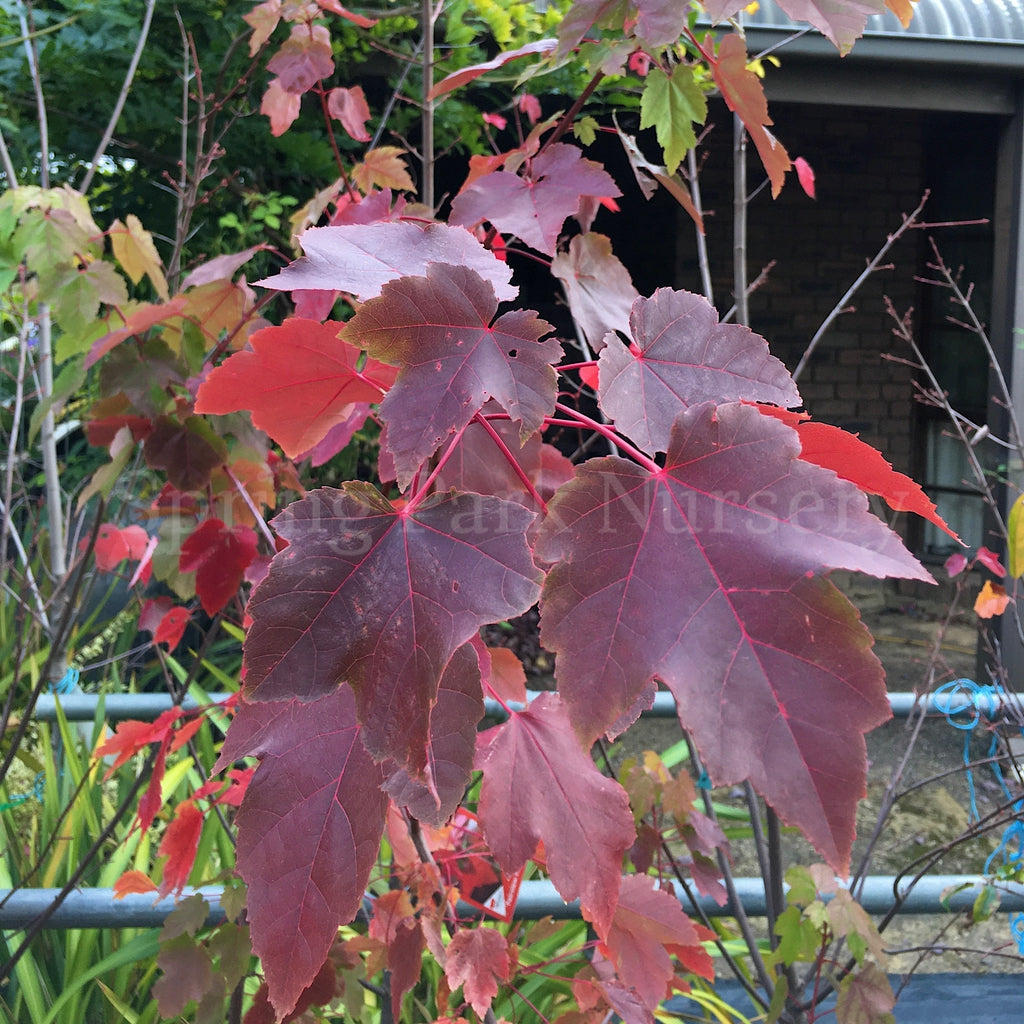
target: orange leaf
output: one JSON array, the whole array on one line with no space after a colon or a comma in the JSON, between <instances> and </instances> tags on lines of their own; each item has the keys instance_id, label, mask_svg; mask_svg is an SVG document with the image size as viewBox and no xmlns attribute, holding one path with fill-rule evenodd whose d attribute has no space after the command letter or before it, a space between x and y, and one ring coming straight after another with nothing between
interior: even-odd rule
<instances>
[{"instance_id":1,"label":"orange leaf","mask_svg":"<svg viewBox=\"0 0 1024 1024\"><path fill-rule=\"evenodd\" d=\"M1004 587L998 584L994 584L990 581L986 581L974 604L974 610L980 618L991 618L1004 612L1010 601Z\"/></svg>"},{"instance_id":2,"label":"orange leaf","mask_svg":"<svg viewBox=\"0 0 1024 1024\"><path fill-rule=\"evenodd\" d=\"M526 678L523 664L509 648L487 648L490 658L490 672L486 681L489 688L498 694L506 702L526 703Z\"/></svg>"},{"instance_id":3,"label":"orange leaf","mask_svg":"<svg viewBox=\"0 0 1024 1024\"><path fill-rule=\"evenodd\" d=\"M908 27L913 17L914 11L913 5L918 0L886 0L886 7L894 13L899 19L904 29Z\"/></svg>"},{"instance_id":4,"label":"orange leaf","mask_svg":"<svg viewBox=\"0 0 1024 1024\"><path fill-rule=\"evenodd\" d=\"M176 708L162 714L153 723L130 720L119 723L114 734L96 749L96 756L102 758L117 755L113 765L109 768L105 778L109 779L115 770L132 757L153 743L168 741L174 721L182 712Z\"/></svg>"},{"instance_id":5,"label":"orange leaf","mask_svg":"<svg viewBox=\"0 0 1024 1024\"><path fill-rule=\"evenodd\" d=\"M157 886L144 872L137 870L128 870L113 885L114 899L122 899L129 894L143 894L151 892L157 892Z\"/></svg>"},{"instance_id":6,"label":"orange leaf","mask_svg":"<svg viewBox=\"0 0 1024 1024\"><path fill-rule=\"evenodd\" d=\"M765 127L773 123L769 115L761 81L747 66L746 46L741 35L731 34L722 39L716 59L708 59L713 76L729 109L739 115L757 149L772 185L773 198L777 197L791 164L786 150Z\"/></svg>"},{"instance_id":7,"label":"orange leaf","mask_svg":"<svg viewBox=\"0 0 1024 1024\"><path fill-rule=\"evenodd\" d=\"M355 166L352 171L352 177L363 192L368 193L373 186L414 192L415 186L409 175L401 148L391 146L383 146L369 151L365 154L363 162Z\"/></svg>"}]
</instances>

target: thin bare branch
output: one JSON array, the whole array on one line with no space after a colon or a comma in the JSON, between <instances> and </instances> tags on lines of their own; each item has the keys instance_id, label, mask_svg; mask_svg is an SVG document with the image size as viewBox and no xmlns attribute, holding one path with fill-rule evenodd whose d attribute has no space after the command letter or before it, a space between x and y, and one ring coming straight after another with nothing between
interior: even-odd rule
<instances>
[{"instance_id":1,"label":"thin bare branch","mask_svg":"<svg viewBox=\"0 0 1024 1024\"><path fill-rule=\"evenodd\" d=\"M925 191L918 205L909 216L904 216L903 222L897 230L890 234L882 247L835 305L815 333L804 352L792 374L793 380L797 381L805 368L823 336L834 321L848 306L849 302L863 284L881 265L887 253L909 228L919 226L918 218L929 196L929 192Z\"/></svg>"},{"instance_id":2,"label":"thin bare branch","mask_svg":"<svg viewBox=\"0 0 1024 1024\"><path fill-rule=\"evenodd\" d=\"M152 20L156 0L147 0L143 24L123 83L109 121L79 189L83 194L88 192L100 162L107 149L129 93L147 40Z\"/></svg>"}]
</instances>

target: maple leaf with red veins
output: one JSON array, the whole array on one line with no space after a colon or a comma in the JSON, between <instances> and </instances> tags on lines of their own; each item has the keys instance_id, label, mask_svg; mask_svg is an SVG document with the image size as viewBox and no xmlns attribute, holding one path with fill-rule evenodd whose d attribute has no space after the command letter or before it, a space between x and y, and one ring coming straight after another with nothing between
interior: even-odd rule
<instances>
[{"instance_id":1,"label":"maple leaf with red veins","mask_svg":"<svg viewBox=\"0 0 1024 1024\"><path fill-rule=\"evenodd\" d=\"M617 904L623 856L636 836L627 794L617 782L602 775L574 735L569 707L554 693L538 696L524 712L513 713L506 722L478 735L476 767L484 772L478 814L488 846L505 874L514 874L534 855L538 842L544 842L548 872L555 887L566 903L579 898L587 916L603 934L610 924Z\"/></svg>"},{"instance_id":2,"label":"maple leaf with red veins","mask_svg":"<svg viewBox=\"0 0 1024 1024\"><path fill-rule=\"evenodd\" d=\"M362 746L351 690L343 687L315 702L240 703L214 770L219 771L248 754L261 758L237 816L237 866L248 887L247 909L255 953L262 958L271 1001L279 1017L287 1015L323 965L339 927L355 918L378 853L388 801L380 788L385 776Z\"/></svg>"},{"instance_id":3,"label":"maple leaf with red veins","mask_svg":"<svg viewBox=\"0 0 1024 1024\"><path fill-rule=\"evenodd\" d=\"M436 264L429 266L425 277L407 277L385 284L379 297L364 303L344 328L343 338L376 358L399 366L397 380L379 407L381 417L387 425L387 446L394 458L399 485L404 489L419 468L449 436L465 427L491 397L520 425L521 441L541 428L545 416L553 413L558 381L553 366L562 357L561 345L555 340L539 340L553 329L530 310L512 310L491 323L498 306L492 286L469 268Z\"/></svg>"},{"instance_id":4,"label":"maple leaf with red veins","mask_svg":"<svg viewBox=\"0 0 1024 1024\"><path fill-rule=\"evenodd\" d=\"M585 159L577 147L556 142L527 163L523 176L504 171L497 171L477 179L453 200L451 222L469 227L486 220L500 231L515 235L528 245L549 255L554 255L557 239L565 220L579 211L581 199L588 196L596 198L615 197L622 195L609 174L596 162Z\"/></svg>"},{"instance_id":5,"label":"maple leaf with red veins","mask_svg":"<svg viewBox=\"0 0 1024 1024\"><path fill-rule=\"evenodd\" d=\"M620 981L635 991L645 1006L652 1011L666 998L675 970L671 957L678 947L700 947L701 940L694 924L684 912L675 896L659 888L655 879L640 874L623 878L614 917L607 931L601 938Z\"/></svg>"},{"instance_id":6,"label":"maple leaf with red veins","mask_svg":"<svg viewBox=\"0 0 1024 1024\"><path fill-rule=\"evenodd\" d=\"M519 430L507 419L488 419L489 425L505 446L507 453L501 451L485 427L478 422L472 422L455 445L435 481L438 490L451 489L486 494L519 502L538 512L543 510L535 502L524 480L528 480L540 498L545 501L565 482L573 477L574 465L552 445L542 442L539 433L530 436L519 446ZM493 406L489 403L482 411L486 415ZM391 479L382 471L382 479Z\"/></svg>"},{"instance_id":7,"label":"maple leaf with red veins","mask_svg":"<svg viewBox=\"0 0 1024 1024\"><path fill-rule=\"evenodd\" d=\"M800 395L785 365L769 353L767 341L743 325L719 323L717 312L704 297L689 292L660 289L650 297L635 301L629 319L634 344L627 347L613 338L598 356L600 407L619 429L650 454L667 449L672 422L681 409L704 401L729 402L743 399L773 403L785 407L800 405Z\"/></svg>"},{"instance_id":8,"label":"maple leaf with red veins","mask_svg":"<svg viewBox=\"0 0 1024 1024\"><path fill-rule=\"evenodd\" d=\"M293 25L290 36L267 64L267 70L277 76L278 83L285 92L300 95L310 89L319 81L332 75L334 70L330 33L326 26L314 24Z\"/></svg>"},{"instance_id":9,"label":"maple leaf with red veins","mask_svg":"<svg viewBox=\"0 0 1024 1024\"><path fill-rule=\"evenodd\" d=\"M675 422L663 470L613 457L587 461L553 499L536 541L536 557L551 564L541 604L541 643L558 656L560 690L582 738L588 742L630 710L654 678L663 681L675 695L682 725L690 730L716 785L750 779L786 822L796 825L839 873L845 873L852 841L856 803L864 792L866 761L863 733L889 718L883 672L855 610L827 580L813 575L831 567L928 581L932 579L886 526L869 512L863 492L829 471L802 461L797 433L748 406L703 404L686 409Z\"/></svg>"},{"instance_id":10,"label":"maple leaf with red veins","mask_svg":"<svg viewBox=\"0 0 1024 1024\"><path fill-rule=\"evenodd\" d=\"M425 227L407 221L350 224L308 229L299 238L305 254L276 275L258 282L261 286L285 290L302 289L344 291L365 300L378 296L385 283L400 277L425 273L429 264L438 263L468 267L490 282L499 300L508 301L516 297L518 290L510 284L511 271L506 263L497 259L467 229L441 224L429 224Z\"/></svg>"},{"instance_id":11,"label":"maple leaf with red veins","mask_svg":"<svg viewBox=\"0 0 1024 1024\"><path fill-rule=\"evenodd\" d=\"M419 778L428 762L429 724L439 682L454 653L484 625L522 614L537 600L540 579L524 535L535 516L521 505L478 495L447 493L398 510L370 485L352 481L343 490L321 489L279 513L272 525L290 544L273 558L267 578L255 589L247 608L253 620L245 644L246 693L249 700L314 699L347 680L355 691L366 745L378 758L391 757Z\"/></svg>"},{"instance_id":12,"label":"maple leaf with red veins","mask_svg":"<svg viewBox=\"0 0 1024 1024\"><path fill-rule=\"evenodd\" d=\"M238 351L210 372L197 391L195 410L201 413L225 414L243 409L251 411L253 423L277 442L289 457L297 457L317 445L334 427L348 420L353 403L377 403L396 378L396 369L371 359L359 369L363 354L338 336L343 324L331 321L324 323L292 317L279 326L265 327L250 336L251 351Z\"/></svg>"},{"instance_id":13,"label":"maple leaf with red veins","mask_svg":"<svg viewBox=\"0 0 1024 1024\"><path fill-rule=\"evenodd\" d=\"M786 150L766 128L773 123L768 114L762 83L756 74L747 67L747 55L745 43L741 35L731 34L722 39L716 56L708 58L709 67L728 108L739 116L755 144L771 183L773 199L778 196L791 163Z\"/></svg>"},{"instance_id":14,"label":"maple leaf with red veins","mask_svg":"<svg viewBox=\"0 0 1024 1024\"><path fill-rule=\"evenodd\" d=\"M438 684L437 700L430 717L430 731L426 770L428 784L411 777L406 770L385 761L384 768L391 771L384 788L396 804L407 808L414 818L436 827L443 825L455 811L464 796L470 780L474 757L477 728L484 714L479 656L469 643L455 651Z\"/></svg>"},{"instance_id":15,"label":"maple leaf with red veins","mask_svg":"<svg viewBox=\"0 0 1024 1024\"><path fill-rule=\"evenodd\" d=\"M222 610L237 592L243 580L245 570L256 556L257 540L255 533L250 527L242 525L229 528L220 519L212 518L203 521L182 544L179 565L180 572L196 572L196 592L206 613L211 616Z\"/></svg>"},{"instance_id":16,"label":"maple leaf with red veins","mask_svg":"<svg viewBox=\"0 0 1024 1024\"><path fill-rule=\"evenodd\" d=\"M496 930L482 926L461 928L452 938L446 950L445 975L452 991L462 985L465 1000L472 1006L478 1017L482 1020L489 1009L493 1000L497 996L499 984L506 983L510 976L510 960L507 940Z\"/></svg>"}]
</instances>

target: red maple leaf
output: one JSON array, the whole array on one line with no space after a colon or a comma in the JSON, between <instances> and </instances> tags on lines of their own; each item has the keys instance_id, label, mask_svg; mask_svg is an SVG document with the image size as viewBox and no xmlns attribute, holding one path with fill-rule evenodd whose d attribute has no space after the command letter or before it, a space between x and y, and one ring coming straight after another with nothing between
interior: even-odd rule
<instances>
[{"instance_id":1,"label":"red maple leaf","mask_svg":"<svg viewBox=\"0 0 1024 1024\"><path fill-rule=\"evenodd\" d=\"M576 214L584 197L616 197L622 195L610 176L599 164L584 158L577 147L556 142L526 164L523 176L505 171L497 171L477 179L453 201L451 222L469 227L486 220L500 231L515 235L529 246L553 256L561 228L567 218Z\"/></svg>"},{"instance_id":2,"label":"red maple leaf","mask_svg":"<svg viewBox=\"0 0 1024 1024\"><path fill-rule=\"evenodd\" d=\"M621 981L636 992L645 1006L652 1011L666 998L675 969L670 956L679 948L701 948L701 941L695 926L683 911L676 897L658 887L655 879L640 875L632 875L623 879L618 904L610 926L602 937L603 943Z\"/></svg>"},{"instance_id":3,"label":"red maple leaf","mask_svg":"<svg viewBox=\"0 0 1024 1024\"><path fill-rule=\"evenodd\" d=\"M159 896L164 897L174 893L180 894L187 882L195 861L203 824L203 815L191 798L178 805L160 843L158 854L167 858L163 871L163 876L159 889Z\"/></svg>"},{"instance_id":4,"label":"red maple leaf","mask_svg":"<svg viewBox=\"0 0 1024 1024\"><path fill-rule=\"evenodd\" d=\"M435 826L443 825L452 815L464 797L472 769L477 728L484 711L482 698L478 655L473 646L466 644L455 651L439 682L436 703L430 714L430 731L425 782L414 778L402 767L385 761L384 768L391 771L384 788L398 807L407 807L414 818Z\"/></svg>"},{"instance_id":5,"label":"red maple leaf","mask_svg":"<svg viewBox=\"0 0 1024 1024\"><path fill-rule=\"evenodd\" d=\"M94 549L94 554L97 568L104 572L113 570L124 560L138 560L143 557L149 539L144 529L136 524L121 528L109 523L101 525L97 533Z\"/></svg>"},{"instance_id":6,"label":"red maple leaf","mask_svg":"<svg viewBox=\"0 0 1024 1024\"><path fill-rule=\"evenodd\" d=\"M177 295L168 302L142 305L133 310L126 319L122 318L122 326L99 338L93 343L85 360L85 365L88 369L104 355L129 338L139 336L158 324L163 324L181 315L187 304L186 296Z\"/></svg>"},{"instance_id":7,"label":"red maple leaf","mask_svg":"<svg viewBox=\"0 0 1024 1024\"><path fill-rule=\"evenodd\" d=\"M396 381L379 408L388 429L387 446L395 461L398 482L404 489L421 465L447 437L465 426L491 397L518 423L523 440L541 427L544 417L554 411L556 376L552 365L560 360L562 349L557 340L540 341L552 328L529 310L512 310L491 323L498 305L492 287L472 270L462 267L436 264L429 266L425 277L407 277L385 284L379 297L366 302L345 326L343 337L375 358L400 366Z\"/></svg>"},{"instance_id":8,"label":"red maple leaf","mask_svg":"<svg viewBox=\"0 0 1024 1024\"><path fill-rule=\"evenodd\" d=\"M250 527L242 525L228 528L220 519L212 518L203 521L182 544L179 564L180 572L196 572L196 592L206 613L211 616L222 610L236 593L243 580L245 569L256 557L257 543L256 534Z\"/></svg>"},{"instance_id":9,"label":"red maple leaf","mask_svg":"<svg viewBox=\"0 0 1024 1024\"><path fill-rule=\"evenodd\" d=\"M832 470L839 476L854 483L864 492L881 496L893 510L912 512L932 522L955 540L961 540L939 515L936 506L916 482L893 468L876 449L859 439L856 435L835 426L810 420L807 414L794 413L771 406L758 406L761 413L778 419L797 430L801 446L801 459Z\"/></svg>"},{"instance_id":10,"label":"red maple leaf","mask_svg":"<svg viewBox=\"0 0 1024 1024\"><path fill-rule=\"evenodd\" d=\"M369 928L369 935L387 946L387 967L390 973L390 984L393 1019L400 1020L402 996L419 981L422 968L422 954L425 947L424 933L408 892L400 889L381 894L374 902L373 915Z\"/></svg>"},{"instance_id":11,"label":"red maple leaf","mask_svg":"<svg viewBox=\"0 0 1024 1024\"><path fill-rule=\"evenodd\" d=\"M800 405L800 395L783 363L769 353L767 342L743 325L719 323L717 312L701 295L661 288L650 297L637 299L630 316L630 329L635 343L627 347L613 338L599 356L599 399L602 408L621 430L649 454L667 449L672 421L682 408L705 401L726 402L744 399L774 403L785 407Z\"/></svg>"},{"instance_id":12,"label":"red maple leaf","mask_svg":"<svg viewBox=\"0 0 1024 1024\"><path fill-rule=\"evenodd\" d=\"M554 498L536 543L536 555L553 566L545 582L541 626L542 644L558 656L560 688L580 735L588 741L629 712L655 677L675 693L681 721L702 751L710 776L718 785L749 778L785 820L798 826L837 871L846 870L857 802L864 792L866 761L863 733L889 717L882 672L855 610L820 573L827 566L928 581L930 576L868 508L866 498L854 485L801 460L797 434L747 406L704 404L685 410L675 422L664 469L648 468L615 457L586 461Z\"/></svg>"},{"instance_id":13,"label":"red maple leaf","mask_svg":"<svg viewBox=\"0 0 1024 1024\"><path fill-rule=\"evenodd\" d=\"M445 973L450 987L453 991L462 985L465 999L473 1008L480 1019L484 1018L498 992L499 984L508 982L510 974L510 961L507 941L498 931L482 926L462 928L456 932L446 950Z\"/></svg>"},{"instance_id":14,"label":"red maple leaf","mask_svg":"<svg viewBox=\"0 0 1024 1024\"><path fill-rule=\"evenodd\" d=\"M484 681L489 691L507 703L525 703L527 698L525 669L522 662L510 649L503 647L487 647L485 650L487 657L484 667Z\"/></svg>"},{"instance_id":15,"label":"red maple leaf","mask_svg":"<svg viewBox=\"0 0 1024 1024\"><path fill-rule=\"evenodd\" d=\"M170 597L160 597L149 600L144 604L139 617L139 628L151 632L153 636L153 643L168 643L168 649L173 651L180 641L191 616L187 607L176 606Z\"/></svg>"},{"instance_id":16,"label":"red maple leaf","mask_svg":"<svg viewBox=\"0 0 1024 1024\"><path fill-rule=\"evenodd\" d=\"M353 404L377 402L395 379L396 370L372 359L359 368L362 352L338 337L343 325L329 320L326 324L291 316L283 325L264 328L250 336L251 351L239 351L211 371L198 389L195 408L200 413L226 414L241 409L251 410L254 424L272 437L290 457L297 457L322 441L332 428L348 419Z\"/></svg>"},{"instance_id":17,"label":"red maple leaf","mask_svg":"<svg viewBox=\"0 0 1024 1024\"><path fill-rule=\"evenodd\" d=\"M300 993L293 1009L282 1017L276 1012L270 1000L268 983L263 982L257 990L252 1003L243 1020L243 1024L289 1024L300 1019L311 1007L324 1006L332 1001L337 993L337 970L331 959L327 959L308 986Z\"/></svg>"},{"instance_id":18,"label":"red maple leaf","mask_svg":"<svg viewBox=\"0 0 1024 1024\"><path fill-rule=\"evenodd\" d=\"M512 714L508 721L479 735L476 767L483 771L479 815L487 843L505 873L514 874L534 855L538 842L544 842L548 872L557 891L566 902L579 898L588 917L602 933L608 928L617 904L623 854L634 841L635 830L627 796L619 784L601 774L574 735L569 709L556 694L541 694L523 712Z\"/></svg>"},{"instance_id":19,"label":"red maple leaf","mask_svg":"<svg viewBox=\"0 0 1024 1024\"><path fill-rule=\"evenodd\" d=\"M340 925L353 919L360 906L371 869L376 861L388 801L380 789L384 774L362 747L351 691L345 686L314 702L241 703L230 726L215 771L249 754L261 759L236 818L238 830L237 865L248 886L248 914L255 952L262 958L271 1001L279 1016L289 1013L320 970Z\"/></svg>"},{"instance_id":20,"label":"red maple leaf","mask_svg":"<svg viewBox=\"0 0 1024 1024\"><path fill-rule=\"evenodd\" d=\"M373 487L353 481L342 490L322 489L291 505L272 524L291 544L275 556L266 579L255 589L248 606L252 622L245 645L246 688L250 699L271 700L292 697L315 699L347 679L355 691L367 747L379 757L390 756L420 778L426 764L431 713L441 676L453 655L483 625L523 613L537 599L539 578L524 535L534 516L522 506L492 498L451 493L429 497L416 507L395 508ZM443 609L443 628L434 616Z\"/></svg>"},{"instance_id":21,"label":"red maple leaf","mask_svg":"<svg viewBox=\"0 0 1024 1024\"><path fill-rule=\"evenodd\" d=\"M278 137L285 133L294 121L298 118L301 108L301 95L285 90L278 79L273 79L269 84L261 102L260 113L269 118L272 136Z\"/></svg>"},{"instance_id":22,"label":"red maple leaf","mask_svg":"<svg viewBox=\"0 0 1024 1024\"><path fill-rule=\"evenodd\" d=\"M626 7L616 0L577 0L569 8L559 26L559 53L565 53L577 47L595 24L606 26L620 34L627 30L626 18L635 18L635 23L631 23L631 34L653 49L675 43L686 26L689 9L675 0L638 0Z\"/></svg>"}]
</instances>

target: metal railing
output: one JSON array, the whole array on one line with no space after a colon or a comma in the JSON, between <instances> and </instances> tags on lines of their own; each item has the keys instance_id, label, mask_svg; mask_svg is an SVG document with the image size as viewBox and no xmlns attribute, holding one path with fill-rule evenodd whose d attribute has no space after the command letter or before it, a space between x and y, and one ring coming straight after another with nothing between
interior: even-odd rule
<instances>
[{"instance_id":1,"label":"metal railing","mask_svg":"<svg viewBox=\"0 0 1024 1024\"><path fill-rule=\"evenodd\" d=\"M979 875L932 875L912 882L898 876L868 876L856 886L857 899L869 914L885 914L896 900L901 900L899 914L934 914L963 911L972 907L987 879ZM92 888L71 892L47 921L47 928L123 928L160 926L176 904L173 898L156 899L152 894L131 894L115 899L112 889ZM39 720L56 720L59 708L68 721L93 721L101 706L104 719L114 721L129 719L152 720L172 706L169 696L158 694L64 695L44 694L38 699L34 714ZM548 880L529 880L522 883L514 912L515 920L531 920L550 915L556 918L579 917L578 903L565 903ZM60 889L0 889L0 930L22 929L52 904ZM893 717L906 717L917 707L942 716L951 714L949 698L938 694L919 696L905 691L888 694ZM766 890L760 877L735 878L736 896L747 916L766 915ZM1024 912L1024 884L999 882L1000 912ZM186 890L184 896L199 892L210 905L208 924L223 919L220 886ZM677 712L672 694L659 691L652 707L641 715L646 718L672 718ZM710 917L734 916L736 909L730 901L720 907L710 897L697 897L699 908ZM1010 696L997 697L985 707L985 714L1019 713L1020 704ZM485 718L500 719L507 713L496 701L486 700ZM676 892L686 912L698 911L679 887ZM223 702L230 695L218 692L208 696L213 703ZM458 909L469 917L480 912L467 905ZM183 708L197 708L197 702L186 697Z\"/></svg>"}]
</instances>

